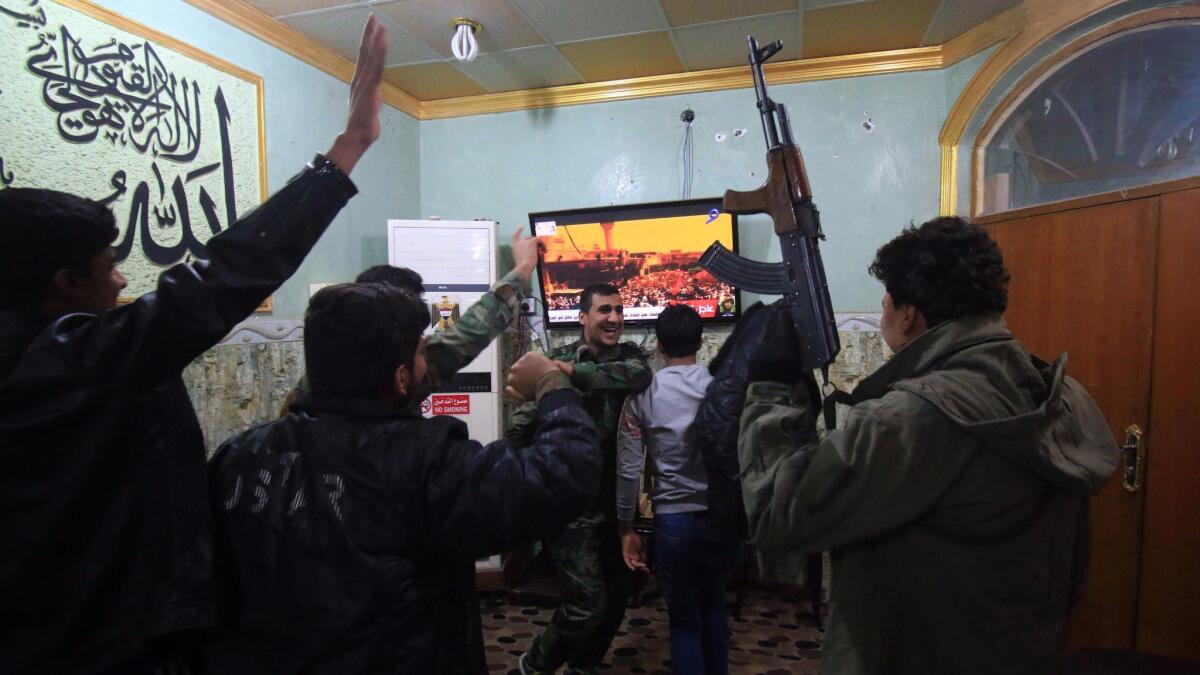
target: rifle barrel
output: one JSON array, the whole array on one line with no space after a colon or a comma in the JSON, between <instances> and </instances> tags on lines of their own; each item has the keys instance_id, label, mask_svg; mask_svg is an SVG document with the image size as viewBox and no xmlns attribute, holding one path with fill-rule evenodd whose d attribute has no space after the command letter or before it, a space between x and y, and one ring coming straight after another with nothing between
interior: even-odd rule
<instances>
[{"instance_id":1,"label":"rifle barrel","mask_svg":"<svg viewBox=\"0 0 1200 675\"><path fill-rule=\"evenodd\" d=\"M749 48L749 60L751 67L757 99L757 106L760 111L760 117L768 150L778 147L780 143L773 116L775 105L768 95L762 65L769 56L764 57L764 53L769 50L771 46L760 50L756 41L752 36L747 36Z\"/></svg>"}]
</instances>

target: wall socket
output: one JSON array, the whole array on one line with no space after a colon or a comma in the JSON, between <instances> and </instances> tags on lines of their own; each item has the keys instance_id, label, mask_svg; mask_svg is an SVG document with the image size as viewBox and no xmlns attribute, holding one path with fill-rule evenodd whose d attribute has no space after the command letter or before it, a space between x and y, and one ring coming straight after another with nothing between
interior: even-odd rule
<instances>
[{"instance_id":1,"label":"wall socket","mask_svg":"<svg viewBox=\"0 0 1200 675\"><path fill-rule=\"evenodd\" d=\"M526 298L522 299L520 308L521 314L527 316L533 316L536 312L536 304L534 298Z\"/></svg>"}]
</instances>

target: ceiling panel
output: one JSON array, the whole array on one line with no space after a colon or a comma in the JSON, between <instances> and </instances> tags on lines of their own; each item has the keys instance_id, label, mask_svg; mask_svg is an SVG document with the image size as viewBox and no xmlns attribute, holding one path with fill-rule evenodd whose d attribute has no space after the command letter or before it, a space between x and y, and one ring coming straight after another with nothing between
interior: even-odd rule
<instances>
[{"instance_id":1,"label":"ceiling panel","mask_svg":"<svg viewBox=\"0 0 1200 675\"><path fill-rule=\"evenodd\" d=\"M940 5L930 21L923 38L922 45L933 45L942 44L993 17L1020 4L1021 0L973 0L969 2L955 2L945 0Z\"/></svg>"},{"instance_id":2,"label":"ceiling panel","mask_svg":"<svg viewBox=\"0 0 1200 675\"><path fill-rule=\"evenodd\" d=\"M805 11L829 7L847 5L874 1L872 0L804 0L803 4Z\"/></svg>"},{"instance_id":3,"label":"ceiling panel","mask_svg":"<svg viewBox=\"0 0 1200 675\"><path fill-rule=\"evenodd\" d=\"M401 0L374 5L374 8L386 14L408 29L418 38L435 49L444 57L451 57L450 40L453 34L450 23L453 18L462 17L474 20L482 24L482 28L476 36L482 53L532 46L545 43L536 31L528 25L516 10L504 0Z\"/></svg>"},{"instance_id":4,"label":"ceiling panel","mask_svg":"<svg viewBox=\"0 0 1200 675\"><path fill-rule=\"evenodd\" d=\"M358 4L358 0L245 0L246 3L274 17L308 11L341 6L354 5Z\"/></svg>"},{"instance_id":5,"label":"ceiling panel","mask_svg":"<svg viewBox=\"0 0 1200 675\"><path fill-rule=\"evenodd\" d=\"M656 0L541 0L512 0L549 40L556 43L668 29L665 18Z\"/></svg>"},{"instance_id":6,"label":"ceiling panel","mask_svg":"<svg viewBox=\"0 0 1200 675\"><path fill-rule=\"evenodd\" d=\"M430 100L475 95L488 93L486 89L448 63L439 62L388 68L384 72L383 78L421 100Z\"/></svg>"},{"instance_id":7,"label":"ceiling panel","mask_svg":"<svg viewBox=\"0 0 1200 675\"><path fill-rule=\"evenodd\" d=\"M334 12L280 19L284 24L336 51L352 61L356 61L363 28L370 13L367 9L353 8ZM405 45L392 34L390 55L397 51L403 51ZM425 54L437 59L437 54L426 50Z\"/></svg>"},{"instance_id":8,"label":"ceiling panel","mask_svg":"<svg viewBox=\"0 0 1200 675\"><path fill-rule=\"evenodd\" d=\"M597 40L562 44L557 47L586 81L593 82L681 72L683 67L667 32L655 32Z\"/></svg>"},{"instance_id":9,"label":"ceiling panel","mask_svg":"<svg viewBox=\"0 0 1200 675\"><path fill-rule=\"evenodd\" d=\"M681 26L789 11L798 9L798 0L660 0L671 26Z\"/></svg>"},{"instance_id":10,"label":"ceiling panel","mask_svg":"<svg viewBox=\"0 0 1200 675\"><path fill-rule=\"evenodd\" d=\"M874 1L806 11L803 22L803 57L808 58L918 47L940 0L874 0Z\"/></svg>"},{"instance_id":11,"label":"ceiling panel","mask_svg":"<svg viewBox=\"0 0 1200 675\"><path fill-rule=\"evenodd\" d=\"M474 62L457 64L458 68L491 92L520 90L581 83L583 81L570 64L558 51L549 46L542 46L481 55Z\"/></svg>"},{"instance_id":12,"label":"ceiling panel","mask_svg":"<svg viewBox=\"0 0 1200 675\"><path fill-rule=\"evenodd\" d=\"M674 30L675 42L682 60L688 70L695 70L748 65L748 52L747 35L753 35L760 45L776 40L783 41L783 50L773 57L772 61L800 59L801 47L801 15L798 11L746 19L697 25Z\"/></svg>"},{"instance_id":13,"label":"ceiling panel","mask_svg":"<svg viewBox=\"0 0 1200 675\"><path fill-rule=\"evenodd\" d=\"M944 43L1020 4L1023 0L220 0L222 4L247 5L274 17L284 25L354 61L362 29L369 12L376 12L390 31L389 79L419 99L429 100L493 92L503 92L745 66L747 33L764 43L779 39L785 49L772 60L777 64L802 58L867 53ZM478 36L482 52L475 62L464 64L451 60L451 19L460 15L484 24ZM1065 3L1072 0L1044 0Z\"/></svg>"}]
</instances>

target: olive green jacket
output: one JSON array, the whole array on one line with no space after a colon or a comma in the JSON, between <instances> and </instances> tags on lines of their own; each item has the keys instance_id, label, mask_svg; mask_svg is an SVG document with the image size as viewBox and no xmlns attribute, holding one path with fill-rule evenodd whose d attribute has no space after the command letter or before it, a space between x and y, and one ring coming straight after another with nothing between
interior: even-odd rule
<instances>
[{"instance_id":1,"label":"olive green jacket","mask_svg":"<svg viewBox=\"0 0 1200 675\"><path fill-rule=\"evenodd\" d=\"M855 401L843 426L816 444L798 448L790 432L804 411L792 406L793 392L781 383L761 382L751 384L738 438L743 490L753 543L766 550L832 550L832 608L824 649L826 674L988 673L1031 674L1058 672L1067 612L1087 565L1088 496L1099 490L1116 468L1118 449L1104 417L1081 385L1064 374L1066 355L1049 365L1032 356L1016 341L998 315L984 315L943 322L918 338L854 390Z\"/></svg>"}]
</instances>

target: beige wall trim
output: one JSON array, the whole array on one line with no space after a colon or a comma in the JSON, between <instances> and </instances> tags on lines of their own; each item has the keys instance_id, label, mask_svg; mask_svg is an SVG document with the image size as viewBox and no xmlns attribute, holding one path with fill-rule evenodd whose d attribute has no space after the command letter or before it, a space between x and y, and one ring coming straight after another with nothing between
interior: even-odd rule
<instances>
[{"instance_id":1,"label":"beige wall trim","mask_svg":"<svg viewBox=\"0 0 1200 675\"><path fill-rule=\"evenodd\" d=\"M998 16L995 20L1015 21L1019 29L1004 42L984 63L968 83L949 112L938 139L942 152L941 194L943 199L956 193L958 162L948 166L945 162L947 148L957 148L962 142L966 127L983 100L996 84L1018 61L1043 42L1067 27L1109 6L1117 4L1123 0L1026 0L1021 5ZM939 211L953 213L958 204L943 202ZM1008 17L1012 13L1017 13L1017 17Z\"/></svg>"},{"instance_id":2,"label":"beige wall trim","mask_svg":"<svg viewBox=\"0 0 1200 675\"><path fill-rule=\"evenodd\" d=\"M190 4L322 71L345 82L351 82L355 68L352 62L336 52L297 32L266 14L238 0L185 0ZM382 86L384 102L416 118L420 117L420 101L395 85L385 82Z\"/></svg>"},{"instance_id":3,"label":"beige wall trim","mask_svg":"<svg viewBox=\"0 0 1200 675\"><path fill-rule=\"evenodd\" d=\"M421 102L421 119L432 119L594 103L749 87L753 86L751 75L747 67L733 67L703 71L509 92ZM941 68L943 64L941 46L799 60L766 65L763 70L769 84L775 85L869 75Z\"/></svg>"}]
</instances>

